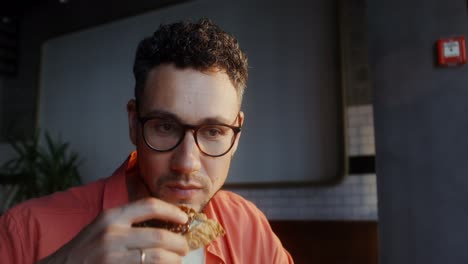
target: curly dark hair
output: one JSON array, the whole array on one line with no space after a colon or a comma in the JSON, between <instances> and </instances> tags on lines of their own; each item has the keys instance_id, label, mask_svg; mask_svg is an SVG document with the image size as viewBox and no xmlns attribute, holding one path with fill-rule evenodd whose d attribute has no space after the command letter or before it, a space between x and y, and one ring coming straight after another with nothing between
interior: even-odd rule
<instances>
[{"instance_id":1,"label":"curly dark hair","mask_svg":"<svg viewBox=\"0 0 468 264\"><path fill-rule=\"evenodd\" d=\"M182 68L186 68L190 67L202 71L216 69L226 72L234 86L241 101L248 77L248 63L246 54L240 48L237 40L208 19L204 18L195 23L187 20L165 25L160 25L159 29L151 36L146 38L141 41L138 47L133 68L135 80L135 97L138 102L142 93L148 74L151 70L159 65L167 63L172 63L177 67Z\"/></svg>"}]
</instances>

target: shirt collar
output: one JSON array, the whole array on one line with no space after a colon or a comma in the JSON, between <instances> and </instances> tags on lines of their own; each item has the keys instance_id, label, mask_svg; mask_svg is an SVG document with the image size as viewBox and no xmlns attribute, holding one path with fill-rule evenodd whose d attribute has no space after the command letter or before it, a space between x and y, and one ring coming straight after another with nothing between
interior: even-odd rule
<instances>
[{"instance_id":1,"label":"shirt collar","mask_svg":"<svg viewBox=\"0 0 468 264\"><path fill-rule=\"evenodd\" d=\"M103 198L103 202L102 206L103 210L107 209L121 206L127 204L129 201L127 185L126 181L127 175L129 176L137 172L136 159L137 161L137 152L133 151L123 164L114 172L112 176L107 179L105 184Z\"/></svg>"},{"instance_id":2,"label":"shirt collar","mask_svg":"<svg viewBox=\"0 0 468 264\"><path fill-rule=\"evenodd\" d=\"M206 247L206 251L207 263L226 263L225 257L223 253L222 245L223 237L219 237ZM215 220L220 223L222 223L221 222L217 215L212 202L209 202L206 207L205 206L204 212L207 216L207 218ZM216 193L215 196L211 199L215 199ZM224 225L223 228L225 228ZM207 260L212 260L210 261Z\"/></svg>"}]
</instances>

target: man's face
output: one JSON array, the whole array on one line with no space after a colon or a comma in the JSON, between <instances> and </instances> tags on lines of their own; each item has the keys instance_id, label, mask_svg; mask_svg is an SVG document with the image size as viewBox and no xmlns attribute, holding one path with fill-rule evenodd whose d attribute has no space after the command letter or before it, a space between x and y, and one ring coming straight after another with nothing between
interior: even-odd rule
<instances>
[{"instance_id":1,"label":"man's face","mask_svg":"<svg viewBox=\"0 0 468 264\"><path fill-rule=\"evenodd\" d=\"M181 144L169 152L157 152L149 148L144 142L141 124L136 121L136 109L129 108L130 128L132 142L136 145L138 153L138 164L141 177L153 196L174 204L185 204L200 211L225 182L233 154L236 150L240 134L238 134L233 147L226 155L219 157L211 157L201 153L195 142L192 130L187 130ZM239 113L239 100L235 89L226 73L218 71L201 72L190 68L186 69L179 69L171 64L163 64L149 72L139 109L141 117L162 116L169 119L175 117L184 124L197 125L204 124L208 121L237 126L243 122L243 113Z\"/></svg>"}]
</instances>

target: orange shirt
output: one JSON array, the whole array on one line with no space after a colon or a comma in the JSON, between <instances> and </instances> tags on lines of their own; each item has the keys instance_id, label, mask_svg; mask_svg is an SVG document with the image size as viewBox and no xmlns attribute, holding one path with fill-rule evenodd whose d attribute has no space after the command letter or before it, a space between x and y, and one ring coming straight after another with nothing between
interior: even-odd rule
<instances>
[{"instance_id":1,"label":"orange shirt","mask_svg":"<svg viewBox=\"0 0 468 264\"><path fill-rule=\"evenodd\" d=\"M111 208L121 206L129 202L126 181L126 177L136 176L136 152L133 152L129 159L110 177L83 186L77 187L42 198L30 200L13 208L0 217L0 262L21 264L34 263L54 252L74 237L102 211ZM205 208L205 212L209 218L216 219L225 228L226 234L211 243L205 249L207 263L293 263L292 259L272 230L265 216L254 204L231 192L225 191L219 191Z\"/></svg>"}]
</instances>

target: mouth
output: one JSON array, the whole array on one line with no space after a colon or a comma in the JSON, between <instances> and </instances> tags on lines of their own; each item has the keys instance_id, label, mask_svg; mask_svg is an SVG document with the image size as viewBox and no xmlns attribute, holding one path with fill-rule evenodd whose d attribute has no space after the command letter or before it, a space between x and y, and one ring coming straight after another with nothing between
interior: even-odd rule
<instances>
[{"instance_id":1,"label":"mouth","mask_svg":"<svg viewBox=\"0 0 468 264\"><path fill-rule=\"evenodd\" d=\"M189 199L193 197L197 194L203 191L203 187L201 185L195 184L174 183L171 183L166 185L166 189L169 193L169 196L174 198L177 199L181 199L185 200Z\"/></svg>"}]
</instances>

